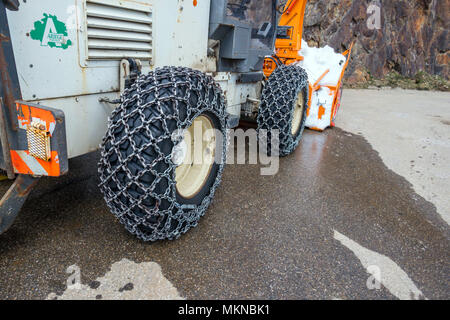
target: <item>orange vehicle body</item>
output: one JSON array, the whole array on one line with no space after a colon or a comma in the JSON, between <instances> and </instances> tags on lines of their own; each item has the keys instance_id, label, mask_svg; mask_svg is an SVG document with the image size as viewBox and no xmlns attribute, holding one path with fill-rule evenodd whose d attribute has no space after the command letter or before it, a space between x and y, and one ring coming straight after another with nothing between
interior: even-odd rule
<instances>
[{"instance_id":1,"label":"orange vehicle body","mask_svg":"<svg viewBox=\"0 0 450 320\"><path fill-rule=\"evenodd\" d=\"M30 153L30 150L10 150L11 157L14 168L14 172L17 174L47 176L57 177L61 175L61 170L58 152L53 150L47 158L40 159L34 155ZM18 117L17 117L20 128L29 128L33 121L33 119L38 119L43 127L42 129L51 137L52 133L57 121L51 112L29 103L16 102L16 106L18 113ZM35 142L31 142L29 145L33 144Z\"/></svg>"},{"instance_id":2,"label":"orange vehicle body","mask_svg":"<svg viewBox=\"0 0 450 320\"><path fill-rule=\"evenodd\" d=\"M298 54L301 49L301 45L303 30L304 17L306 8L307 0L289 0L286 4L279 22L279 27L286 27L286 37L282 38L277 38L275 44L275 53L274 57L278 58L284 65L288 65L303 60L303 57ZM277 66L274 61L270 59L266 59L264 65L264 73L266 77L270 76Z\"/></svg>"},{"instance_id":3,"label":"orange vehicle body","mask_svg":"<svg viewBox=\"0 0 450 320\"><path fill-rule=\"evenodd\" d=\"M308 0L289 0L285 6L278 27L284 30L282 37L277 37L275 44L275 54L271 57L267 57L264 62L264 67L263 69L265 77L268 78L277 67L277 64L289 65L305 59L299 53L302 47L302 42L303 28L306 5ZM334 96L331 115L331 126L335 127L335 118L339 109L342 92L342 82L344 74L349 62L353 45L352 43L349 49L342 54L347 58L339 80L336 86L327 86L330 90L330 94ZM309 117L309 110L311 106L311 98L313 93L321 88L320 82L330 70L328 70L313 84L309 83L309 104L307 114ZM317 128L309 128L318 131L323 131Z\"/></svg>"}]
</instances>

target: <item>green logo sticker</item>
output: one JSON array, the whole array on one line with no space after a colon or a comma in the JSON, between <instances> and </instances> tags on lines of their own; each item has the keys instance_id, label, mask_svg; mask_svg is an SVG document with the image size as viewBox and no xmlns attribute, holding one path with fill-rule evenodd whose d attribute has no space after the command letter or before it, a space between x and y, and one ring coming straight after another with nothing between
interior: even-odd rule
<instances>
[{"instance_id":1,"label":"green logo sticker","mask_svg":"<svg viewBox=\"0 0 450 320\"><path fill-rule=\"evenodd\" d=\"M34 29L30 33L31 38L34 40L38 40L41 42L41 46L47 46L51 48L59 48L66 49L72 45L72 41L66 37L68 36L66 25L62 22L58 20L56 16L44 13L44 18L35 22L34 25Z\"/></svg>"}]
</instances>

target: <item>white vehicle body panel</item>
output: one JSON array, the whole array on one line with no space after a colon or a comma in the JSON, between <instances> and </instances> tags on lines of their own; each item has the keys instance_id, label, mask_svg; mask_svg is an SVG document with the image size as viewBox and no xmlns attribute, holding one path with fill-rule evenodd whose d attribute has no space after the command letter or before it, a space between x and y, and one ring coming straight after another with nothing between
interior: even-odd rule
<instances>
[{"instance_id":1,"label":"white vehicle body panel","mask_svg":"<svg viewBox=\"0 0 450 320\"><path fill-rule=\"evenodd\" d=\"M157 67L168 66L182 66L194 68L213 75L223 88L228 104L228 112L239 117L241 104L246 102L248 97L259 98L258 87L253 84L237 84L237 76L229 73L215 73L216 63L215 59L207 56L210 6L210 0L197 1L187 0L42 0L21 2L19 11L7 11L16 64L23 100L37 103L61 110L65 113L66 122L68 157L72 158L97 149L107 128L107 119L114 105L103 102L99 102L100 98L117 99L120 92L119 65L122 57L138 57L143 66L142 72L146 73ZM68 35L62 36L59 22L65 25ZM56 25L54 19L49 17L44 21L44 14L56 16Z\"/></svg>"}]
</instances>

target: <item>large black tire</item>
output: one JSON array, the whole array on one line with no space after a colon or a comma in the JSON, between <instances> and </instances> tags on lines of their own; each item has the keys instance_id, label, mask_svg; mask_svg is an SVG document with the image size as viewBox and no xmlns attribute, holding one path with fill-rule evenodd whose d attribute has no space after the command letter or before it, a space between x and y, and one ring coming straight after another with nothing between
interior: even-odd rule
<instances>
[{"instance_id":1,"label":"large black tire","mask_svg":"<svg viewBox=\"0 0 450 320\"><path fill-rule=\"evenodd\" d=\"M301 139L305 126L306 121L309 92L307 72L300 67L292 65L283 65L275 69L265 84L262 94L262 101L259 110L257 119L261 142L266 145L268 154L275 155L271 151L277 151L279 156L286 156L292 153L297 147ZM297 102L299 92L303 92L304 102L304 107L299 129L296 133L292 133L292 125L294 114L294 106ZM271 136L271 130L279 130L279 147L272 145Z\"/></svg>"},{"instance_id":2,"label":"large black tire","mask_svg":"<svg viewBox=\"0 0 450 320\"><path fill-rule=\"evenodd\" d=\"M172 160L172 150L182 137L174 139L174 131L188 128L196 118L202 115L208 117L216 128L226 137L227 123L223 94L221 89L212 77L191 69L179 67L165 67L141 76L121 95L121 104L111 115L108 130L101 146L101 159L99 163L100 187L106 202L111 211L126 228L130 232L146 242L167 239L175 239L196 225L207 209L220 182L225 163L227 139L217 139L216 151L222 160L213 164L207 180L195 197L185 199L179 195L176 188L175 173L176 166Z\"/></svg>"}]
</instances>

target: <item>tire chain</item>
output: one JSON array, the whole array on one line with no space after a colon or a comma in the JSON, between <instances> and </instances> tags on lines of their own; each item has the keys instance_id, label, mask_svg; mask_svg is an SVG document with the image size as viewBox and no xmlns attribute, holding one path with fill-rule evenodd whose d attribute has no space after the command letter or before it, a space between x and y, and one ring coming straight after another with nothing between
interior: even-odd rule
<instances>
[{"instance_id":1,"label":"tire chain","mask_svg":"<svg viewBox=\"0 0 450 320\"><path fill-rule=\"evenodd\" d=\"M124 90L121 96L121 105L112 112L108 122L108 130L100 146L101 156L98 166L100 181L99 187L110 210L130 233L145 241L170 240L176 239L193 227L197 226L199 219L204 215L214 196L216 190L220 183L225 163L228 140L227 115L222 90L212 77L201 72L182 67L158 68L146 75L139 75L134 83ZM216 114L227 137L223 139L222 158L216 179L209 193L199 205L184 205L177 202L176 191L175 172L176 166L172 161L172 154L165 152L158 146L161 142L173 140L173 130L168 129L168 122L175 120L178 130L184 130L190 126L195 118L207 111ZM160 123L164 131L160 136L154 137L148 126L156 122ZM134 151L126 157L121 154L120 146L124 143L129 143ZM138 146L135 142L136 135L140 132L145 132L148 142ZM150 163L142 154L148 148L152 148L157 154ZM137 161L143 169L134 174L130 169L130 161ZM128 120L137 115L141 123L139 127L129 127ZM147 174L156 177L150 185L143 184L140 178ZM187 115L184 120L180 120L180 107L185 103ZM164 179L169 183L164 191L155 188ZM168 168L160 173L153 168L162 163ZM168 102L174 109L170 116L164 110ZM190 98L194 92L198 98L197 103L193 104ZM212 102L206 99L211 89L214 97ZM137 197L135 192L130 192L132 188L139 188L141 192ZM117 175L126 172L126 178L121 180ZM112 165L110 159L118 158L117 164ZM149 94L154 94L154 100L147 101ZM184 138L180 135L174 145L180 142ZM124 130L124 134L120 137L115 133ZM155 205L150 207L146 204L154 201ZM165 203L166 208L161 208L161 203ZM167 88L171 93L167 95Z\"/></svg>"},{"instance_id":2,"label":"tire chain","mask_svg":"<svg viewBox=\"0 0 450 320\"><path fill-rule=\"evenodd\" d=\"M308 105L309 90L307 73L303 68L293 65L282 65L273 72L265 84L262 94L261 104L257 119L258 125L258 129L260 132L260 140L266 145L269 155L271 148L271 130L279 130L279 141L274 141L279 144L279 148L274 149L279 152L279 156L285 156L291 154L299 144L304 126L305 117L303 120L302 127L300 132L297 137L293 138L291 133L293 112L293 104L296 100L300 89L306 88L306 94L304 104L306 109ZM269 131L262 133L261 129Z\"/></svg>"}]
</instances>

